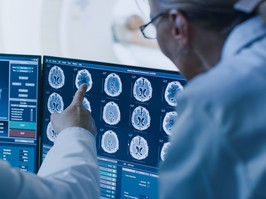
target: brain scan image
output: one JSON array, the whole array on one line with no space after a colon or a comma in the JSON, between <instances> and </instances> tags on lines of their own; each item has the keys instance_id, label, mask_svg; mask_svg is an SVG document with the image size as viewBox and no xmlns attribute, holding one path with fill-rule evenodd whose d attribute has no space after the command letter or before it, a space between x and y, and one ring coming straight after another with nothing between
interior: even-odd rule
<instances>
[{"instance_id":1,"label":"brain scan image","mask_svg":"<svg viewBox=\"0 0 266 199\"><path fill-rule=\"evenodd\" d=\"M152 96L152 87L150 81L148 79L141 77L135 81L133 89L133 94L136 100L141 101L139 102L144 102L150 100Z\"/></svg>"},{"instance_id":2,"label":"brain scan image","mask_svg":"<svg viewBox=\"0 0 266 199\"><path fill-rule=\"evenodd\" d=\"M165 157L168 152L170 145L171 145L170 142L168 142L164 144L161 151L160 156L162 161L165 161Z\"/></svg>"},{"instance_id":3,"label":"brain scan image","mask_svg":"<svg viewBox=\"0 0 266 199\"><path fill-rule=\"evenodd\" d=\"M52 67L49 72L48 79L50 86L56 89L58 89L64 86L65 82L65 78L63 70L59 67L55 65L55 66Z\"/></svg>"},{"instance_id":4,"label":"brain scan image","mask_svg":"<svg viewBox=\"0 0 266 199\"><path fill-rule=\"evenodd\" d=\"M177 112L173 111L171 112L166 113L166 114L163 121L163 128L167 135L171 135L171 131L176 120L178 116Z\"/></svg>"},{"instance_id":5,"label":"brain scan image","mask_svg":"<svg viewBox=\"0 0 266 199\"><path fill-rule=\"evenodd\" d=\"M85 92L88 92L92 87L93 82L92 79L91 75L88 70L84 69L79 71L78 71L75 81L76 88L78 89L82 84L86 83L87 85L87 91Z\"/></svg>"},{"instance_id":6,"label":"brain scan image","mask_svg":"<svg viewBox=\"0 0 266 199\"><path fill-rule=\"evenodd\" d=\"M112 73L108 75L105 80L104 86L104 90L106 94L112 97L116 97L120 95L122 91L122 83L120 78L117 74L113 73Z\"/></svg>"},{"instance_id":7,"label":"brain scan image","mask_svg":"<svg viewBox=\"0 0 266 199\"><path fill-rule=\"evenodd\" d=\"M149 116L149 111L145 108L141 106L137 106L139 107L135 108L132 114L132 116L131 121L134 128L141 131L144 130L148 129L150 125L151 119L150 114Z\"/></svg>"},{"instance_id":8,"label":"brain scan image","mask_svg":"<svg viewBox=\"0 0 266 199\"><path fill-rule=\"evenodd\" d=\"M55 93L53 93L49 96L48 101L48 103L47 104L49 112L52 113L56 112L61 113L64 109L64 103L62 98L59 94Z\"/></svg>"},{"instance_id":9,"label":"brain scan image","mask_svg":"<svg viewBox=\"0 0 266 199\"><path fill-rule=\"evenodd\" d=\"M114 131L110 130L108 131L106 131L103 135L101 141L101 146L104 151L111 154L117 152L117 151L119 148L119 141L117 135Z\"/></svg>"},{"instance_id":10,"label":"brain scan image","mask_svg":"<svg viewBox=\"0 0 266 199\"><path fill-rule=\"evenodd\" d=\"M50 121L47 127L46 134L47 134L47 138L52 142L54 142L58 135L58 134L53 128L51 124L51 123Z\"/></svg>"},{"instance_id":11,"label":"brain scan image","mask_svg":"<svg viewBox=\"0 0 266 199\"><path fill-rule=\"evenodd\" d=\"M149 148L147 141L142 137L140 136L135 136L132 140L130 144L130 153L133 158L138 160L142 160L146 158L148 156Z\"/></svg>"},{"instance_id":12,"label":"brain scan image","mask_svg":"<svg viewBox=\"0 0 266 199\"><path fill-rule=\"evenodd\" d=\"M111 102L107 103L104 107L103 112L103 119L106 123L110 125L114 125L118 124L121 118L121 115L119 107L115 102Z\"/></svg>"},{"instance_id":13,"label":"brain scan image","mask_svg":"<svg viewBox=\"0 0 266 199\"><path fill-rule=\"evenodd\" d=\"M177 81L173 81L175 82L170 82L167 86L166 90L165 91L165 99L170 106L175 106L173 107L177 106L177 103L175 97L177 93L183 90L183 86Z\"/></svg>"},{"instance_id":14,"label":"brain scan image","mask_svg":"<svg viewBox=\"0 0 266 199\"><path fill-rule=\"evenodd\" d=\"M82 103L82 105L83 105L85 109L90 110L88 111L92 112L90 103L87 99L87 98L84 97L84 99Z\"/></svg>"}]
</instances>

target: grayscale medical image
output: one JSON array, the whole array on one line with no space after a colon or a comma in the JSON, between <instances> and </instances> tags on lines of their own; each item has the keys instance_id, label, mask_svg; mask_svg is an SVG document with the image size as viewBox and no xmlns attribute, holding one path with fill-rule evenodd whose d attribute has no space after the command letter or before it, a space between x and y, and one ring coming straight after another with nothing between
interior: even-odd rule
<instances>
[{"instance_id":1,"label":"grayscale medical image","mask_svg":"<svg viewBox=\"0 0 266 199\"><path fill-rule=\"evenodd\" d=\"M122 92L122 83L120 78L117 74L113 73L112 73L108 75L105 80L104 85L104 90L107 95L112 97L116 97L120 95Z\"/></svg>"},{"instance_id":2,"label":"grayscale medical image","mask_svg":"<svg viewBox=\"0 0 266 199\"><path fill-rule=\"evenodd\" d=\"M167 135L171 135L171 131L173 127L178 116L177 112L176 111L172 111L167 113L166 114L163 120L163 128Z\"/></svg>"},{"instance_id":3,"label":"grayscale medical image","mask_svg":"<svg viewBox=\"0 0 266 199\"><path fill-rule=\"evenodd\" d=\"M51 122L49 122L47 128L46 132L48 139L52 142L54 142L58 135L58 134L53 128Z\"/></svg>"},{"instance_id":4,"label":"grayscale medical image","mask_svg":"<svg viewBox=\"0 0 266 199\"><path fill-rule=\"evenodd\" d=\"M78 71L75 81L76 88L78 89L81 85L85 83L86 85L87 83L87 89L86 93L87 92L92 88L93 83L91 75L89 71L85 69L81 69L83 70Z\"/></svg>"},{"instance_id":5,"label":"grayscale medical image","mask_svg":"<svg viewBox=\"0 0 266 199\"><path fill-rule=\"evenodd\" d=\"M171 106L177 106L176 95L178 92L183 91L183 86L179 83L181 82L175 81L171 82L167 85L167 87L165 91L165 99L167 103Z\"/></svg>"},{"instance_id":6,"label":"grayscale medical image","mask_svg":"<svg viewBox=\"0 0 266 199\"><path fill-rule=\"evenodd\" d=\"M166 153L167 155L170 145L171 145L170 142L167 142L166 144L165 142L161 150L160 156L162 161L165 161Z\"/></svg>"},{"instance_id":7,"label":"grayscale medical image","mask_svg":"<svg viewBox=\"0 0 266 199\"><path fill-rule=\"evenodd\" d=\"M55 66L52 67L49 72L48 79L49 85L53 88L58 89L63 87L65 83L65 76L63 70L59 67L55 65Z\"/></svg>"},{"instance_id":8,"label":"grayscale medical image","mask_svg":"<svg viewBox=\"0 0 266 199\"><path fill-rule=\"evenodd\" d=\"M90 103L86 97L84 97L82 104L84 108L90 111L91 113L92 111Z\"/></svg>"},{"instance_id":9,"label":"grayscale medical image","mask_svg":"<svg viewBox=\"0 0 266 199\"><path fill-rule=\"evenodd\" d=\"M150 127L151 119L149 112L147 109L141 106L137 106L139 107L135 108L132 114L131 121L134 128L141 131L148 129Z\"/></svg>"},{"instance_id":10,"label":"grayscale medical image","mask_svg":"<svg viewBox=\"0 0 266 199\"><path fill-rule=\"evenodd\" d=\"M49 96L47 105L48 109L51 114L55 112L61 113L64 109L64 105L63 98L58 94L54 92L55 93L53 93Z\"/></svg>"},{"instance_id":11,"label":"grayscale medical image","mask_svg":"<svg viewBox=\"0 0 266 199\"><path fill-rule=\"evenodd\" d=\"M104 151L111 154L117 152L117 151L119 148L119 141L117 135L114 131L110 130L109 130L105 132L102 137L101 142L101 146Z\"/></svg>"},{"instance_id":12,"label":"grayscale medical image","mask_svg":"<svg viewBox=\"0 0 266 199\"><path fill-rule=\"evenodd\" d=\"M121 118L121 115L119 107L115 102L109 102L104 106L103 111L103 119L106 123L110 125L114 125L118 124Z\"/></svg>"},{"instance_id":13,"label":"grayscale medical image","mask_svg":"<svg viewBox=\"0 0 266 199\"><path fill-rule=\"evenodd\" d=\"M142 160L146 158L148 156L149 148L147 141L142 137L140 136L136 136L131 140L130 145L130 153L133 158L138 160Z\"/></svg>"},{"instance_id":14,"label":"grayscale medical image","mask_svg":"<svg viewBox=\"0 0 266 199\"><path fill-rule=\"evenodd\" d=\"M152 86L150 81L142 76L135 81L133 89L133 94L136 100L140 101L141 102L145 102L151 99L153 90L152 91Z\"/></svg>"}]
</instances>

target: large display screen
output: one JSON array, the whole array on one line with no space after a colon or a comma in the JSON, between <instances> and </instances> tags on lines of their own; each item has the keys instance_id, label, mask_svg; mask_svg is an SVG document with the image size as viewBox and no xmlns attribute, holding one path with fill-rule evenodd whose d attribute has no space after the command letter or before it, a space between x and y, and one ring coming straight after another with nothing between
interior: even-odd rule
<instances>
[{"instance_id":1,"label":"large display screen","mask_svg":"<svg viewBox=\"0 0 266 199\"><path fill-rule=\"evenodd\" d=\"M38 99L39 79L41 60L40 56L7 55L6 55L0 54L0 159L8 161L10 165L24 171L36 172L38 164L38 156L39 152L38 148L38 107L39 103Z\"/></svg>"},{"instance_id":2,"label":"large display screen","mask_svg":"<svg viewBox=\"0 0 266 199\"><path fill-rule=\"evenodd\" d=\"M96 138L97 146L98 158L100 169L100 185L102 198L150 198L154 199L158 198L158 163L164 159L170 144L168 140L173 125L179 114L175 110L177 103L175 99L175 95L183 90L185 80L179 73L167 71L121 65L87 61L45 56L44 63L43 116L42 158L44 159L46 154L52 146L57 136L57 134L52 127L50 121L50 115L54 112L61 112L70 104L77 89L81 84L86 83L88 86L83 103L84 107L90 110L98 128L98 133Z\"/></svg>"}]
</instances>

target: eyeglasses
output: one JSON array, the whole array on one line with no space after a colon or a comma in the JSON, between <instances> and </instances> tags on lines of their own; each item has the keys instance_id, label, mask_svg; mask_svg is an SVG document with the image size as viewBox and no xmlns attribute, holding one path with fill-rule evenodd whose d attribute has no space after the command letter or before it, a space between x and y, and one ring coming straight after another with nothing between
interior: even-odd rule
<instances>
[{"instance_id":1,"label":"eyeglasses","mask_svg":"<svg viewBox=\"0 0 266 199\"><path fill-rule=\"evenodd\" d=\"M146 24L145 24L141 26L140 25L140 30L145 38L150 39L156 39L157 37L157 32L155 23L159 18L163 16L167 16L168 15L168 11L166 12L162 12L157 15L151 19L151 21Z\"/></svg>"},{"instance_id":2,"label":"eyeglasses","mask_svg":"<svg viewBox=\"0 0 266 199\"><path fill-rule=\"evenodd\" d=\"M167 11L161 12L151 19L151 21L144 25L140 26L140 30L145 38L150 39L156 39L157 37L157 33L156 26L159 24L154 23L161 17L168 16L169 14L169 10ZM183 13L186 17L187 18L191 20L194 19L194 16L185 12L186 11L180 10L179 11Z\"/></svg>"}]
</instances>

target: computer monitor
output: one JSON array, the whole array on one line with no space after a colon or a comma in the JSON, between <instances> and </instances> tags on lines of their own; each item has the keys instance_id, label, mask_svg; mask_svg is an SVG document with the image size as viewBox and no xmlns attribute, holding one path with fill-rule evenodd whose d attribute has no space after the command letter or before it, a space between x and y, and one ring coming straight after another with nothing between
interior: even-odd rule
<instances>
[{"instance_id":1,"label":"computer monitor","mask_svg":"<svg viewBox=\"0 0 266 199\"><path fill-rule=\"evenodd\" d=\"M12 55L0 54L0 159L8 161L10 165L24 171L36 172L37 171L39 151L38 126L38 114L39 96L38 98L41 60L41 56Z\"/></svg>"},{"instance_id":2,"label":"computer monitor","mask_svg":"<svg viewBox=\"0 0 266 199\"><path fill-rule=\"evenodd\" d=\"M100 173L100 186L102 198L150 198L154 199L158 198L158 163L164 160L166 154L169 146L168 138L171 133L171 129L178 115L174 108L177 104L175 98L175 94L183 89L186 80L177 72L174 72L121 65L97 62L77 60L45 56L44 59L44 86L43 93L44 97L43 110L43 119L42 158L44 158L56 138L57 134L53 129L50 122L50 114L54 112L61 112L70 104L77 89L82 83L87 83L88 87L83 103L84 107L90 110L98 128L98 133L96 138L98 158Z\"/></svg>"}]
</instances>

